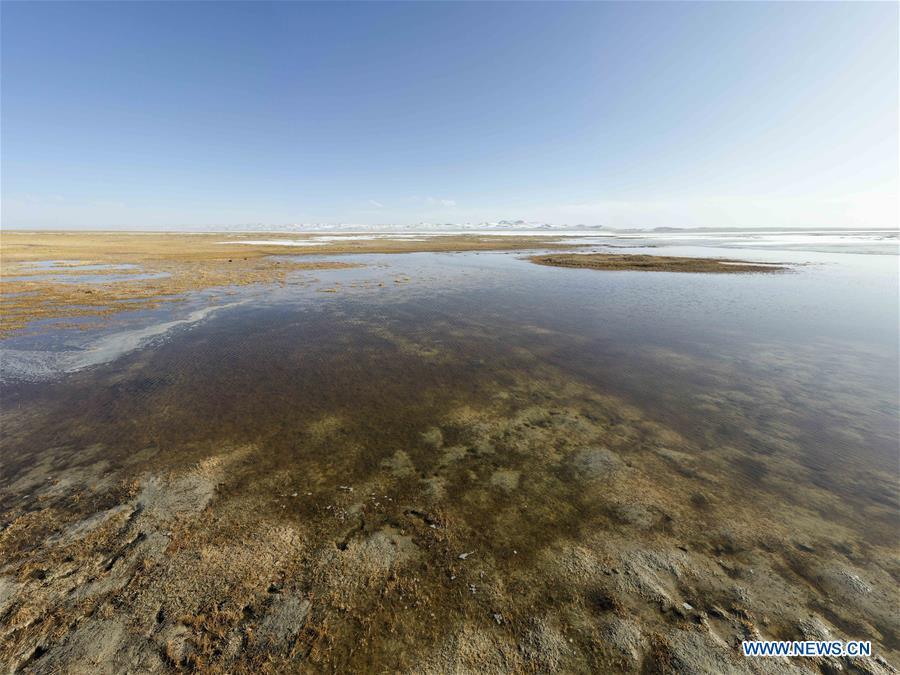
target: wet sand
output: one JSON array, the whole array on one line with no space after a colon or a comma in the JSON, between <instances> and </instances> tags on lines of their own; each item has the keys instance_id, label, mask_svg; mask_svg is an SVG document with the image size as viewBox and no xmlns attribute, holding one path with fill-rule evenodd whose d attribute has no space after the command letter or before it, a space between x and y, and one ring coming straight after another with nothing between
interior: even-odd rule
<instances>
[{"instance_id":1,"label":"wet sand","mask_svg":"<svg viewBox=\"0 0 900 675\"><path fill-rule=\"evenodd\" d=\"M893 672L899 663L897 578L896 416L889 387L876 389L872 372L886 371L880 356L835 342L824 359L820 347L758 336L748 364L725 342L684 348L675 323L654 309L647 316L663 335L649 343L635 304L589 308L589 299L613 296L615 287L575 286L568 271L534 266L514 256L470 281L457 271L414 296L401 285L294 301L289 288L266 309L250 302L163 343L54 382L5 386L0 424L0 661L4 669L40 672L647 672L682 673ZM873 639L874 659L745 660L739 654L740 639ZM502 272L542 276L515 295ZM712 295L705 281L693 287L682 280L675 296ZM622 327L629 316L637 338Z\"/></svg>"}]
</instances>

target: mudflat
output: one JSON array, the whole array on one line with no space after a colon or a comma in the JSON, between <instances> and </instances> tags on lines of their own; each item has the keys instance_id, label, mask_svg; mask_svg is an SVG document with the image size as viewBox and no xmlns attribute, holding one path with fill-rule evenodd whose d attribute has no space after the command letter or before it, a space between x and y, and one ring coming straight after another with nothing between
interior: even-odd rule
<instances>
[{"instance_id":1,"label":"mudflat","mask_svg":"<svg viewBox=\"0 0 900 675\"><path fill-rule=\"evenodd\" d=\"M763 264L746 261L711 258L683 257L629 254L587 253L585 254L558 254L533 256L529 259L534 263L548 266L616 271L637 271L734 274L738 273L772 273L787 270L787 265L769 263Z\"/></svg>"}]
</instances>

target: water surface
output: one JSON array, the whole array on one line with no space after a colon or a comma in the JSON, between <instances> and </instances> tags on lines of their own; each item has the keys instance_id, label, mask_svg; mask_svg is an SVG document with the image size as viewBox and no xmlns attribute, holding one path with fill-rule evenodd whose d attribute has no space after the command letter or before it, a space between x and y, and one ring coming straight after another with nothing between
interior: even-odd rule
<instances>
[{"instance_id":1,"label":"water surface","mask_svg":"<svg viewBox=\"0 0 900 675\"><path fill-rule=\"evenodd\" d=\"M523 645L539 612L574 646L556 667L601 669L614 663L599 635L629 611L646 636L657 631L673 659L687 633L672 605L711 609L732 602L774 637L801 637L809 613L851 637L876 639L881 653L895 654L898 644L890 572L897 543L898 355L897 257L887 255L746 248L741 259L796 263L788 274L711 275L559 269L530 264L521 253L418 254L343 256L365 267L300 273L283 285L234 289L227 308L196 316L198 304L119 318L125 325L5 340L7 367L23 354L93 353L115 333L137 337L108 360L49 370L39 381L10 380L3 388L2 506L7 523L48 507L83 518L86 507L44 498L36 482L103 465L101 474L130 477L190 471L231 448L252 448L220 480L203 541L246 541L261 524L298 531L304 553L284 554L278 563L307 594L315 589L306 657L323 668L408 667L439 656L446 635L489 635ZM268 580L258 588L242 579L247 607L231 621L236 632L265 612ZM659 253L735 257L734 249L654 242ZM835 602L851 577L880 594ZM15 560L44 556L41 539L18 539ZM638 587L609 585L620 568L633 570ZM329 657L317 652L326 624L335 632ZM636 656L635 669L662 657L651 649ZM124 499L119 493L101 492L96 509ZM222 598L199 593L190 612ZM536 657L521 667L552 666ZM476 550L476 566L458 556ZM362 635L381 636L353 649ZM342 604L356 619L339 619Z\"/></svg>"}]
</instances>

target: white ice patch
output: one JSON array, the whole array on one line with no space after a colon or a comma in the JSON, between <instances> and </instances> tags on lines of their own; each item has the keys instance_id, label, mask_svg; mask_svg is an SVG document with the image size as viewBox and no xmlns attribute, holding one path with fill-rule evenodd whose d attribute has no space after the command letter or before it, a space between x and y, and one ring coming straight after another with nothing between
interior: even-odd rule
<instances>
[{"instance_id":1,"label":"white ice patch","mask_svg":"<svg viewBox=\"0 0 900 675\"><path fill-rule=\"evenodd\" d=\"M229 241L217 242L218 244L233 245L237 244L242 245L278 246L317 246L322 245L326 242L309 240L242 240L238 241Z\"/></svg>"},{"instance_id":2,"label":"white ice patch","mask_svg":"<svg viewBox=\"0 0 900 675\"><path fill-rule=\"evenodd\" d=\"M227 245L234 244L268 246L319 246L331 242L354 241L389 240L418 241L426 241L429 235L408 235L373 234L369 235L336 235L316 236L301 240L293 239L258 240L246 240L222 241L216 243Z\"/></svg>"},{"instance_id":3,"label":"white ice patch","mask_svg":"<svg viewBox=\"0 0 900 675\"><path fill-rule=\"evenodd\" d=\"M63 351L44 351L34 350L0 349L0 382L23 381L42 381L104 363L110 362L145 345L151 339L162 336L178 326L193 324L206 318L217 311L242 304L242 301L223 305L207 307L194 311L184 318L157 324L142 328L115 333L98 338L84 349Z\"/></svg>"}]
</instances>

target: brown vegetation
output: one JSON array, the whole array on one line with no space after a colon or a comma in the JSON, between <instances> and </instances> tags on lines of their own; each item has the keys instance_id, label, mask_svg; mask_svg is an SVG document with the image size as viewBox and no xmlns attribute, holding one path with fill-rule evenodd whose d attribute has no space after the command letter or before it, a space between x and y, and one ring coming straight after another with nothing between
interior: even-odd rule
<instances>
[{"instance_id":1,"label":"brown vegetation","mask_svg":"<svg viewBox=\"0 0 900 675\"><path fill-rule=\"evenodd\" d=\"M347 262L331 261L306 262L288 259L283 256L325 255L355 253L398 253L424 251L520 250L538 245L545 247L551 245L552 239L541 237L435 236L418 241L386 238L331 241L317 246L290 246L271 244L244 244L240 242L311 239L310 235L254 235L92 232L4 232L0 241L0 337L9 336L34 320L105 316L128 310L153 308L162 303L182 300L186 292L262 283L284 283L289 273L358 266ZM125 280L103 283L70 283L78 276L103 273L135 277L135 281ZM79 269L89 264L134 265L138 267L101 272ZM33 268L32 263L51 260L63 263L51 270ZM145 278L144 274L161 276Z\"/></svg>"},{"instance_id":2,"label":"brown vegetation","mask_svg":"<svg viewBox=\"0 0 900 675\"><path fill-rule=\"evenodd\" d=\"M532 256L530 260L537 264L559 267L581 268L614 271L643 271L666 272L711 273L773 273L787 269L784 265L755 263L747 261L648 255L624 254L592 253L588 254L559 254Z\"/></svg>"}]
</instances>

